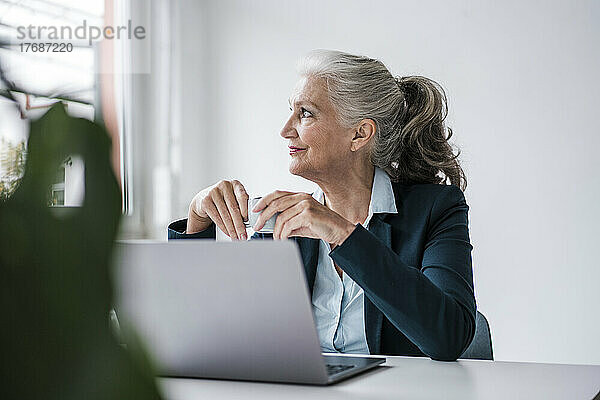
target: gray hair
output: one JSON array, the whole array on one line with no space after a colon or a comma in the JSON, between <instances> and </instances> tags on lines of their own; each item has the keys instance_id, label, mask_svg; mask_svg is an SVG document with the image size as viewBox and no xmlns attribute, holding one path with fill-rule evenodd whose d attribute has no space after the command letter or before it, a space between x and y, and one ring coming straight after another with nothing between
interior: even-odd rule
<instances>
[{"instance_id":1,"label":"gray hair","mask_svg":"<svg viewBox=\"0 0 600 400\"><path fill-rule=\"evenodd\" d=\"M466 177L457 160L460 151L455 155L448 141L452 135L452 129L445 127L444 121L447 114L446 96L442 87L432 80L421 76L394 77L381 61L333 50L313 50L300 60L297 70L301 76L321 78L325 81L329 96L341 125L348 128L356 126L362 119L372 119L376 126L376 133L371 147L370 158L372 164L385 170L392 180L407 183L444 183L448 181L464 190L466 186Z\"/></svg>"}]
</instances>

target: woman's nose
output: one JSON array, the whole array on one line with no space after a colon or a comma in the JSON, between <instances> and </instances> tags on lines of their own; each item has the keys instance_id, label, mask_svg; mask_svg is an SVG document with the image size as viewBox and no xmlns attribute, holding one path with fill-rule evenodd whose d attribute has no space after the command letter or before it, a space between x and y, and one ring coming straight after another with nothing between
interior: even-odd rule
<instances>
[{"instance_id":1,"label":"woman's nose","mask_svg":"<svg viewBox=\"0 0 600 400\"><path fill-rule=\"evenodd\" d=\"M293 125L291 120L288 120L282 129L280 133L280 136L287 139L288 138L298 137L298 134L296 130Z\"/></svg>"}]
</instances>

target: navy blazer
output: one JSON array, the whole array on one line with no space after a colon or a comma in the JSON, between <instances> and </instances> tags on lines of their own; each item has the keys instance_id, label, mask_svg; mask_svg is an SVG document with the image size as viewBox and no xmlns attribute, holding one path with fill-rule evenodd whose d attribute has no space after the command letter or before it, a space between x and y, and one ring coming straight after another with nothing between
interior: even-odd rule
<instances>
[{"instance_id":1,"label":"navy blazer","mask_svg":"<svg viewBox=\"0 0 600 400\"><path fill-rule=\"evenodd\" d=\"M398 214L379 213L373 215L367 231L360 223L345 241L328 254L364 291L364 304L366 339L371 354L415 356L427 356L437 360L453 361L460 357L474 336L476 308L473 284L471 250L468 226L468 206L461 190L455 185L392 183ZM293 237L300 249L311 296L316 274L319 240L310 238ZM191 238L215 238L215 225L199 233L183 234L186 228L186 218L169 224L168 239ZM272 234L254 234L253 238L272 238Z\"/></svg>"}]
</instances>

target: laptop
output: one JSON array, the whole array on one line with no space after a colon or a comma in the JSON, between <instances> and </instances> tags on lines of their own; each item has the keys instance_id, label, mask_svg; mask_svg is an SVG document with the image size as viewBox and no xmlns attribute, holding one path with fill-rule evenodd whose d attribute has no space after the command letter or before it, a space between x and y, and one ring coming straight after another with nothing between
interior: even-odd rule
<instances>
[{"instance_id":1,"label":"laptop","mask_svg":"<svg viewBox=\"0 0 600 400\"><path fill-rule=\"evenodd\" d=\"M114 276L116 296L115 310L121 327L131 326L153 358L160 376L228 379L325 385L334 383L384 363L386 358L322 354L314 322L309 292L299 250L293 241L256 240L241 242L217 242L209 240L180 240L168 242L134 241L117 242L115 250ZM126 343L128 329L123 329Z\"/></svg>"}]
</instances>

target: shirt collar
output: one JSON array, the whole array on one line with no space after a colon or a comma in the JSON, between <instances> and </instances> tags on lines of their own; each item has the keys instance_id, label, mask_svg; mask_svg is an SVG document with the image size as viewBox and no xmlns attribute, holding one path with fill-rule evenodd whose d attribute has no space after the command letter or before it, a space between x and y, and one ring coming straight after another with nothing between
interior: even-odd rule
<instances>
[{"instance_id":1,"label":"shirt collar","mask_svg":"<svg viewBox=\"0 0 600 400\"><path fill-rule=\"evenodd\" d=\"M397 209L391 180L388 174L382 168L375 167L374 177L369 208L369 215L368 220L373 214L380 213L397 213ZM318 187L311 196L322 204L324 203L324 194L320 187Z\"/></svg>"}]
</instances>

